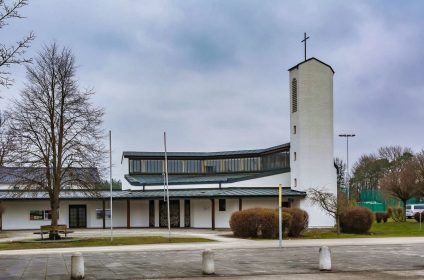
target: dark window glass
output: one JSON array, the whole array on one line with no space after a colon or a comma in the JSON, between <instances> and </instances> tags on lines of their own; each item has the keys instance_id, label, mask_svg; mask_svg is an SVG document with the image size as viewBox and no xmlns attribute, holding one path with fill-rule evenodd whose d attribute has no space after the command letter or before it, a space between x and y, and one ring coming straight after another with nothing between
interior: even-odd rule
<instances>
[{"instance_id":1,"label":"dark window glass","mask_svg":"<svg viewBox=\"0 0 424 280\"><path fill-rule=\"evenodd\" d=\"M226 200L224 199L219 199L219 211L226 211Z\"/></svg>"}]
</instances>

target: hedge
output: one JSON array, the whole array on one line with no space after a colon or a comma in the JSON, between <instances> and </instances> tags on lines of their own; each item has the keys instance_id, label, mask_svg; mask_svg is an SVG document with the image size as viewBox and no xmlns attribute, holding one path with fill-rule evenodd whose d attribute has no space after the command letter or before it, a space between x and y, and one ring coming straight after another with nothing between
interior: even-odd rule
<instances>
[{"instance_id":1,"label":"hedge","mask_svg":"<svg viewBox=\"0 0 424 280\"><path fill-rule=\"evenodd\" d=\"M341 231L345 233L352 233L363 234L368 233L372 225L374 217L373 213L368 208L362 207L351 207L342 214L340 218L340 223Z\"/></svg>"},{"instance_id":2,"label":"hedge","mask_svg":"<svg viewBox=\"0 0 424 280\"><path fill-rule=\"evenodd\" d=\"M230 219L230 226L234 234L234 236L244 238L254 238L258 237L267 238L274 238L278 236L278 210L266 208L252 208L233 213ZM307 218L308 216L306 212L300 209L284 208L282 214L283 230L283 234L293 237L299 236L307 227Z\"/></svg>"}]
</instances>

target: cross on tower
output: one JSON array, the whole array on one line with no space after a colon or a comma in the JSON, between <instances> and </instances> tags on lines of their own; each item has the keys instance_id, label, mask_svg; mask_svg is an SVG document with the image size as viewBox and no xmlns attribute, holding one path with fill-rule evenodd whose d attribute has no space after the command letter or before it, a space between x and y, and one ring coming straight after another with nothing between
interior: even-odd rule
<instances>
[{"instance_id":1,"label":"cross on tower","mask_svg":"<svg viewBox=\"0 0 424 280\"><path fill-rule=\"evenodd\" d=\"M304 44L304 59L306 62L306 51L307 47L306 42L307 44L307 39L311 38L308 36L307 35L305 31L304 35L304 39L300 42L303 42Z\"/></svg>"}]
</instances>

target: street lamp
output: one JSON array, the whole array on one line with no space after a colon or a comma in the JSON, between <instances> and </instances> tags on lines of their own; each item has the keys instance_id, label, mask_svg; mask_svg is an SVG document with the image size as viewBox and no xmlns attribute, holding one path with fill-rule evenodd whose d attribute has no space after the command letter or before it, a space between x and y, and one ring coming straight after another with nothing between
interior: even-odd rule
<instances>
[{"instance_id":1,"label":"street lamp","mask_svg":"<svg viewBox=\"0 0 424 280\"><path fill-rule=\"evenodd\" d=\"M346 160L347 158L346 165L346 170L345 183L345 187L347 187L347 198L349 202L350 196L350 189L348 185L349 183L349 138L352 137L352 138L356 136L355 134L339 134L339 137L345 137L346 139L346 149L347 147L346 154Z\"/></svg>"}]
</instances>

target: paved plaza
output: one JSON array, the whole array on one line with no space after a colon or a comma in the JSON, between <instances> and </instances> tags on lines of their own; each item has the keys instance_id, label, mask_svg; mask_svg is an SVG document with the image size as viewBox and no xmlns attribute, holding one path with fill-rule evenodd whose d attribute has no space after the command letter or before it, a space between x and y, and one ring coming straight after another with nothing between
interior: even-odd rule
<instances>
[{"instance_id":1,"label":"paved plaza","mask_svg":"<svg viewBox=\"0 0 424 280\"><path fill-rule=\"evenodd\" d=\"M318 247L313 246L277 248L215 249L215 261L216 275L223 279L281 279L283 274L285 279L364 279L365 277L373 279L424 279L424 244L407 244L403 245L374 245L338 246L332 247L333 269L332 273L318 272ZM201 249L189 250L161 250L93 252L84 252L86 279L135 279L158 278L203 278L201 272ZM71 253L31 254L0 254L0 279L69 279Z\"/></svg>"}]
</instances>

